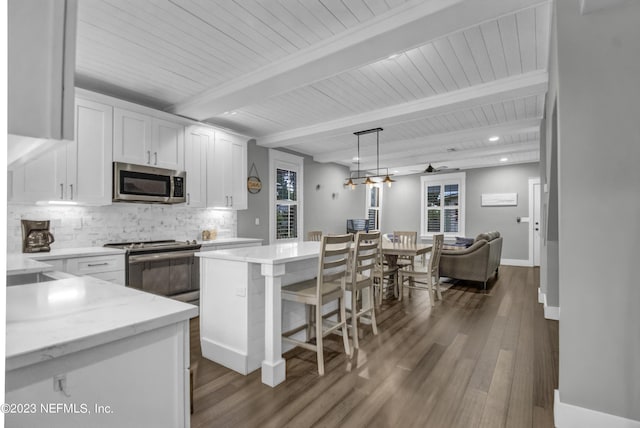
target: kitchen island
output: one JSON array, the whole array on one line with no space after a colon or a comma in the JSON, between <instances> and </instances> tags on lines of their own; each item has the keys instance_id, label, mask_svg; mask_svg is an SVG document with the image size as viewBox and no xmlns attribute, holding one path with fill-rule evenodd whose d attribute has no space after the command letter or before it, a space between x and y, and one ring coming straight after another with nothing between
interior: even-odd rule
<instances>
[{"instance_id":1,"label":"kitchen island","mask_svg":"<svg viewBox=\"0 0 640 428\"><path fill-rule=\"evenodd\" d=\"M110 426L157 426L188 427L190 423L189 388L189 319L198 315L198 307L85 276L7 287L6 354L6 402L11 406L6 414L7 426L91 427Z\"/></svg>"},{"instance_id":2,"label":"kitchen island","mask_svg":"<svg viewBox=\"0 0 640 428\"><path fill-rule=\"evenodd\" d=\"M317 274L320 242L296 242L291 243L202 252L196 255L201 258L200 325L202 356L244 374L249 373L261 367L262 371L262 382L273 387L285 380L285 362L282 356L281 334L283 325L287 328L303 324L306 320L303 306L281 301L281 286L312 278ZM334 308L326 307L325 312Z\"/></svg>"}]
</instances>

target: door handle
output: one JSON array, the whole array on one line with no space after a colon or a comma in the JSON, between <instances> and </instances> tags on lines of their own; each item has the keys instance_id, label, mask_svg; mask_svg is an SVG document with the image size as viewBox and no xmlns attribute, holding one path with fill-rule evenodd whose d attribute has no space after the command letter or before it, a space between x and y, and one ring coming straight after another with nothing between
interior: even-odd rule
<instances>
[{"instance_id":1,"label":"door handle","mask_svg":"<svg viewBox=\"0 0 640 428\"><path fill-rule=\"evenodd\" d=\"M539 231L539 228L535 228L535 231Z\"/></svg>"},{"instance_id":2,"label":"door handle","mask_svg":"<svg viewBox=\"0 0 640 428\"><path fill-rule=\"evenodd\" d=\"M187 193L186 201L187 205L190 205L190 193Z\"/></svg>"},{"instance_id":3,"label":"door handle","mask_svg":"<svg viewBox=\"0 0 640 428\"><path fill-rule=\"evenodd\" d=\"M230 206L233 207L233 196L230 196Z\"/></svg>"},{"instance_id":4,"label":"door handle","mask_svg":"<svg viewBox=\"0 0 640 428\"><path fill-rule=\"evenodd\" d=\"M229 197L227 196L225 196L226 200L226 204L224 205L229 206Z\"/></svg>"},{"instance_id":5,"label":"door handle","mask_svg":"<svg viewBox=\"0 0 640 428\"><path fill-rule=\"evenodd\" d=\"M148 161L147 159L147 164L150 164L151 162L151 153L148 149L147 153Z\"/></svg>"},{"instance_id":6,"label":"door handle","mask_svg":"<svg viewBox=\"0 0 640 428\"><path fill-rule=\"evenodd\" d=\"M154 152L154 158L155 156L154 165L157 165L158 161L158 156L157 152Z\"/></svg>"},{"instance_id":7,"label":"door handle","mask_svg":"<svg viewBox=\"0 0 640 428\"><path fill-rule=\"evenodd\" d=\"M64 195L63 193L64 189L64 185L62 182L60 185L60 199L64 199Z\"/></svg>"},{"instance_id":8,"label":"door handle","mask_svg":"<svg viewBox=\"0 0 640 428\"><path fill-rule=\"evenodd\" d=\"M73 184L68 185L70 186L70 200L73 200L74 199Z\"/></svg>"}]
</instances>

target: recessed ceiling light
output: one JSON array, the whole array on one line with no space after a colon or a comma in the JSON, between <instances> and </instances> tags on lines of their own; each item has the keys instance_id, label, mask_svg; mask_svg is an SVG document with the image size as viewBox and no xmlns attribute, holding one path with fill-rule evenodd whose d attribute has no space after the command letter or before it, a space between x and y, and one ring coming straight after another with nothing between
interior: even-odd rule
<instances>
[{"instance_id":1,"label":"recessed ceiling light","mask_svg":"<svg viewBox=\"0 0 640 428\"><path fill-rule=\"evenodd\" d=\"M506 157L504 157L500 159L500 162L504 162L508 161L508 158Z\"/></svg>"},{"instance_id":2,"label":"recessed ceiling light","mask_svg":"<svg viewBox=\"0 0 640 428\"><path fill-rule=\"evenodd\" d=\"M396 174L400 172L398 170L394 170L393 173Z\"/></svg>"},{"instance_id":3,"label":"recessed ceiling light","mask_svg":"<svg viewBox=\"0 0 640 428\"><path fill-rule=\"evenodd\" d=\"M227 111L226 111L222 114L225 115L227 115L231 112Z\"/></svg>"},{"instance_id":4,"label":"recessed ceiling light","mask_svg":"<svg viewBox=\"0 0 640 428\"><path fill-rule=\"evenodd\" d=\"M489 138L489 141L494 142L499 140L501 138L498 136L493 136Z\"/></svg>"},{"instance_id":5,"label":"recessed ceiling light","mask_svg":"<svg viewBox=\"0 0 640 428\"><path fill-rule=\"evenodd\" d=\"M229 114L233 115L236 115L237 113L238 112L234 111Z\"/></svg>"},{"instance_id":6,"label":"recessed ceiling light","mask_svg":"<svg viewBox=\"0 0 640 428\"><path fill-rule=\"evenodd\" d=\"M354 162L359 160L360 159L356 156L352 158L352 162L353 160Z\"/></svg>"}]
</instances>

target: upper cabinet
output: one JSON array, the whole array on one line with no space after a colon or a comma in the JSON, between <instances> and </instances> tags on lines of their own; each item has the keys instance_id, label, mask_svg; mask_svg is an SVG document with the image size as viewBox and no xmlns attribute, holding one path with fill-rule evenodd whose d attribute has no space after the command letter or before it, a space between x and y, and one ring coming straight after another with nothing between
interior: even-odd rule
<instances>
[{"instance_id":1,"label":"upper cabinet","mask_svg":"<svg viewBox=\"0 0 640 428\"><path fill-rule=\"evenodd\" d=\"M140 113L119 108L114 108L113 158L115 161L154 166L170 169L179 170L184 170L184 125L157 118Z\"/></svg>"},{"instance_id":2,"label":"upper cabinet","mask_svg":"<svg viewBox=\"0 0 640 428\"><path fill-rule=\"evenodd\" d=\"M214 147L214 131L209 128L198 126L188 126L185 132L186 136L185 149L185 169L187 173L187 200L186 204L191 207L207 207L207 150Z\"/></svg>"},{"instance_id":3,"label":"upper cabinet","mask_svg":"<svg viewBox=\"0 0 640 428\"><path fill-rule=\"evenodd\" d=\"M216 132L213 148L209 147L207 154L207 207L228 208L238 210L247 209L247 192L246 188L247 166L247 148L246 141L238 137L222 132Z\"/></svg>"},{"instance_id":4,"label":"upper cabinet","mask_svg":"<svg viewBox=\"0 0 640 428\"><path fill-rule=\"evenodd\" d=\"M8 133L16 135L41 139L72 140L74 136L74 80L77 0L8 0Z\"/></svg>"},{"instance_id":5,"label":"upper cabinet","mask_svg":"<svg viewBox=\"0 0 640 428\"><path fill-rule=\"evenodd\" d=\"M42 201L96 205L111 205L112 121L113 110L110 106L78 98L75 108L75 140L65 141L31 160L9 171L11 193L8 198L12 202L32 203Z\"/></svg>"}]
</instances>

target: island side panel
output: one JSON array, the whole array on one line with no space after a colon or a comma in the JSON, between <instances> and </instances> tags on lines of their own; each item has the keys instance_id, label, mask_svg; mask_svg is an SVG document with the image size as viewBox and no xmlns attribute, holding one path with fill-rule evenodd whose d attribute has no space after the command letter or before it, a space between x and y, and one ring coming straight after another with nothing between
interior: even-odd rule
<instances>
[{"instance_id":1,"label":"island side panel","mask_svg":"<svg viewBox=\"0 0 640 428\"><path fill-rule=\"evenodd\" d=\"M202 257L201 262L200 330L202 353L203 357L243 374L248 374L261 367L265 354L265 279L261 272L261 264L241 261L207 258ZM285 263L285 272L281 284L286 285L312 278L317 275L318 261L316 257L308 259L294 261ZM287 330L306 323L305 305L284 301L282 305L282 330ZM323 314L337 309L337 304L333 302L323 307ZM305 340L305 330L297 333L296 338ZM283 344L283 353L293 348L292 344Z\"/></svg>"},{"instance_id":2,"label":"island side panel","mask_svg":"<svg viewBox=\"0 0 640 428\"><path fill-rule=\"evenodd\" d=\"M249 340L248 297L249 293L250 263L239 261L205 258L201 258L200 267L200 336L202 353L203 357L225 366L243 374L247 374L256 368L250 369L248 344Z\"/></svg>"},{"instance_id":3,"label":"island side panel","mask_svg":"<svg viewBox=\"0 0 640 428\"><path fill-rule=\"evenodd\" d=\"M189 359L184 349L188 344L188 321L181 322L105 344L6 372L6 402L16 404L28 403L36 409L33 413L5 414L7 426L78 427L145 426L163 426L190 427L188 386L189 382ZM54 380L59 377L63 380L64 389L59 391L59 384Z\"/></svg>"}]
</instances>

